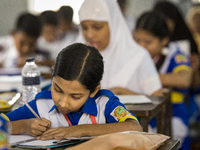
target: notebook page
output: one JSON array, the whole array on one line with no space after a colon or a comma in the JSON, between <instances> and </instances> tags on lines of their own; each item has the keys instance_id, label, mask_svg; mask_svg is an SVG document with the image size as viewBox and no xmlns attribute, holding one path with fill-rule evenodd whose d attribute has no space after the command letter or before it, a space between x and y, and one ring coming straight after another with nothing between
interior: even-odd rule
<instances>
[{"instance_id":1,"label":"notebook page","mask_svg":"<svg viewBox=\"0 0 200 150\"><path fill-rule=\"evenodd\" d=\"M151 99L150 99L147 97L143 95L117 95L117 96L119 99L121 103L126 104L145 104L152 103Z\"/></svg>"}]
</instances>

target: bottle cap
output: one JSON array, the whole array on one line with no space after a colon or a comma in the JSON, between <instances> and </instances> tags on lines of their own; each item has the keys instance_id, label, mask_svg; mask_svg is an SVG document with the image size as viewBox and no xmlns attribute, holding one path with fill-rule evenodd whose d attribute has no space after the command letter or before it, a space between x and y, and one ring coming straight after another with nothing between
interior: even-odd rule
<instances>
[{"instance_id":1,"label":"bottle cap","mask_svg":"<svg viewBox=\"0 0 200 150\"><path fill-rule=\"evenodd\" d=\"M26 62L30 62L34 61L34 58L32 57L28 57L30 58L26 58Z\"/></svg>"}]
</instances>

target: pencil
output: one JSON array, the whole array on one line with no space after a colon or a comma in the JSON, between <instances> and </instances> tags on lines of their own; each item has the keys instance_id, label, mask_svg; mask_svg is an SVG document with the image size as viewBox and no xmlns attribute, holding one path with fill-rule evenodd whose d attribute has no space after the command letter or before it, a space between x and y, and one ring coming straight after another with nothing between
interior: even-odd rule
<instances>
[{"instance_id":1,"label":"pencil","mask_svg":"<svg viewBox=\"0 0 200 150\"><path fill-rule=\"evenodd\" d=\"M28 108L34 115L36 118L41 119L37 114L30 106L27 102L22 99L22 100L24 103Z\"/></svg>"}]
</instances>

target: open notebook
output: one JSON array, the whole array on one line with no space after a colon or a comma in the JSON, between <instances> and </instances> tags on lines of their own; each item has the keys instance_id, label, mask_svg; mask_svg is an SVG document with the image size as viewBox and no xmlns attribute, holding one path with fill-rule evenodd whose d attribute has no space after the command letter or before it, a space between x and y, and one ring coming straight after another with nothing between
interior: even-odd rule
<instances>
[{"instance_id":1,"label":"open notebook","mask_svg":"<svg viewBox=\"0 0 200 150\"><path fill-rule=\"evenodd\" d=\"M36 149L42 149L53 148L66 146L75 145L79 143L85 142L86 141L95 137L90 137L74 138L70 138L63 140L48 140L46 141L38 140L35 138L29 135L23 134L19 135L10 135L9 139L9 143L11 146L12 147L16 147Z\"/></svg>"},{"instance_id":2,"label":"open notebook","mask_svg":"<svg viewBox=\"0 0 200 150\"><path fill-rule=\"evenodd\" d=\"M143 95L117 95L117 96L119 99L121 103L126 104L145 104L152 103L151 99L150 99L147 97Z\"/></svg>"}]
</instances>

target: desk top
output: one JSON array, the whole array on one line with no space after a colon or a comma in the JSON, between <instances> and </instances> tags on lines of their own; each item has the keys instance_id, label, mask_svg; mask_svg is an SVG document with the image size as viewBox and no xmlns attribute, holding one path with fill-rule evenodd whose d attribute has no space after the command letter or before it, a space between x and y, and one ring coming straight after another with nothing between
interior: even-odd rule
<instances>
[{"instance_id":1,"label":"desk top","mask_svg":"<svg viewBox=\"0 0 200 150\"><path fill-rule=\"evenodd\" d=\"M165 97L161 97L149 96L148 99L149 97L152 101L152 103L148 104L125 104L125 106L129 111L135 115L140 117L144 117L155 116L155 114L161 110L159 109L161 109L163 108L159 106L163 105L167 100L167 98Z\"/></svg>"},{"instance_id":2,"label":"desk top","mask_svg":"<svg viewBox=\"0 0 200 150\"><path fill-rule=\"evenodd\" d=\"M176 150L180 144L180 140L178 139L169 139L165 141L164 143L165 144L161 146L157 149L160 150Z\"/></svg>"}]
</instances>

